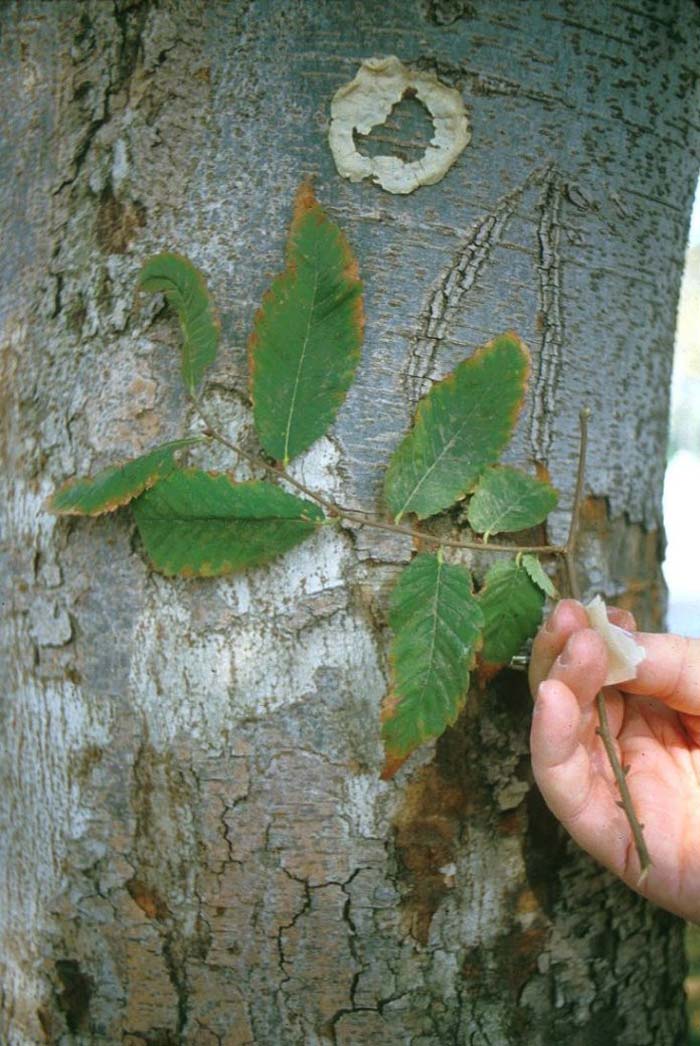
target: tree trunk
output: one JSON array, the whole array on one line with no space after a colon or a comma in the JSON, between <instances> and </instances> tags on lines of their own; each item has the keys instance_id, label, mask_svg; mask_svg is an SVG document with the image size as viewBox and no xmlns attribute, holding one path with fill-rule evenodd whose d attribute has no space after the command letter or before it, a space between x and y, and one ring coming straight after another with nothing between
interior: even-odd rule
<instances>
[{"instance_id":1,"label":"tree trunk","mask_svg":"<svg viewBox=\"0 0 700 1046\"><path fill-rule=\"evenodd\" d=\"M421 393L493 334L514 328L532 348L533 368L528 404L511 453L513 462L545 464L562 496L550 537L564 535L574 486L579 407L593 410L580 562L581 584L634 609L644 627L662 626L660 498L676 300L699 150L700 9L690 0L520 2L516 0L393 0L363 2L27 2L3 6L2 353L4 700L2 807L6 842L0 893L4 964L0 1035L6 1043L319 1044L624 1044L684 1044L682 924L618 884L565 838L533 787L528 758L529 697L519 676L506 674L486 693L474 692L458 725L414 757L393 783L381 783L378 709L385 687L387 595L411 541L366 530L325 531L269 567L221 581L167 580L148 571L127 512L92 521L58 521L41 507L59 481L144 451L194 421L178 386L177 333L166 315L134 297L135 274L144 259L162 248L182 251L204 270L222 311L225 347L205 395L226 432L252 444L244 345L261 294L280 265L293 192L303 175L314 174L319 199L349 235L365 279L368 322L360 372L336 425L295 467L308 483L367 511L379 511L381 475ZM330 98L368 56L393 53L461 90L471 116L472 140L442 182L401 197L338 176L326 141ZM414 155L425 118L406 102L388 142L365 145ZM230 467L232 459L207 453L208 467Z\"/></svg>"}]
</instances>

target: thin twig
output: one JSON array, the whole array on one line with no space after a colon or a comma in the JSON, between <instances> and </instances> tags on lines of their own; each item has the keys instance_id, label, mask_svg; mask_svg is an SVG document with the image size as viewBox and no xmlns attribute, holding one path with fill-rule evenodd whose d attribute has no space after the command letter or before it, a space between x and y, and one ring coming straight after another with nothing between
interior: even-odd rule
<instances>
[{"instance_id":1,"label":"thin twig","mask_svg":"<svg viewBox=\"0 0 700 1046\"><path fill-rule=\"evenodd\" d=\"M191 398L192 403L206 427L205 434L225 446L253 467L263 469L277 476L294 487L299 491L322 506L333 516L338 516L337 507L331 502L288 474L281 466L270 463L254 455L250 454L239 446L231 441L218 430L201 403L195 396Z\"/></svg>"},{"instance_id":2,"label":"thin twig","mask_svg":"<svg viewBox=\"0 0 700 1046\"><path fill-rule=\"evenodd\" d=\"M618 804L623 810L631 830L640 863L640 874L638 886L642 884L647 875L652 862L643 834L643 827L638 819L627 783L625 770L621 766L610 731L604 697L601 691L597 697L597 707L599 718L598 734L601 738L620 793L621 799ZM580 442L576 484L569 533L563 552L570 590L573 597L580 600L581 595L577 577L575 553L580 521L580 514L583 495L588 439L588 420L591 412L585 408L580 411Z\"/></svg>"},{"instance_id":3,"label":"thin twig","mask_svg":"<svg viewBox=\"0 0 700 1046\"><path fill-rule=\"evenodd\" d=\"M547 545L520 546L508 545L500 545L491 543L462 540L452 540L400 525L379 521L372 517L364 518L364 515L352 510L348 510L340 506L336 506L341 517L360 526L392 532L409 536L421 541L440 546L481 551L488 551L508 553L525 553L536 552L553 555L563 555L564 549L557 546Z\"/></svg>"},{"instance_id":4,"label":"thin twig","mask_svg":"<svg viewBox=\"0 0 700 1046\"><path fill-rule=\"evenodd\" d=\"M580 600L581 596L576 569L575 555L580 519L580 513L583 496L588 440L588 420L590 416L589 408L584 408L579 412L580 440L576 483L568 537L564 550L564 557L570 591L574 598Z\"/></svg>"},{"instance_id":5,"label":"thin twig","mask_svg":"<svg viewBox=\"0 0 700 1046\"><path fill-rule=\"evenodd\" d=\"M508 553L531 553L536 552L547 555L564 555L566 550L562 547L549 545L515 546L474 541L454 540L437 536L404 526L382 521L357 510L348 509L329 500L291 476L282 466L270 463L244 450L225 436L219 431L206 410L197 398L192 397L192 403L206 427L203 433L225 446L253 467L263 469L289 484L324 508L331 517L353 523L358 526L401 534L432 545L462 549Z\"/></svg>"},{"instance_id":6,"label":"thin twig","mask_svg":"<svg viewBox=\"0 0 700 1046\"><path fill-rule=\"evenodd\" d=\"M637 885L641 886L646 878L652 863L650 855L643 835L643 825L639 822L628 786L625 771L620 764L611 734L608 721L604 695L601 690L597 696L597 706L600 724L597 733L601 738L614 774L621 797L618 805L623 809L631 830L640 864L640 874Z\"/></svg>"}]
</instances>

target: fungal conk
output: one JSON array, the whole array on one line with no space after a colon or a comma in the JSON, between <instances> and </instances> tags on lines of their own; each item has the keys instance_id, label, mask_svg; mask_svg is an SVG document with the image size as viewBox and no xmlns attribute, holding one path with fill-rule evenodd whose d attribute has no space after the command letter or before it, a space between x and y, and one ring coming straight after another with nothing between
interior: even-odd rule
<instances>
[{"instance_id":1,"label":"fungal conk","mask_svg":"<svg viewBox=\"0 0 700 1046\"><path fill-rule=\"evenodd\" d=\"M597 596L584 607L591 628L599 634L605 643L608 657L608 671L604 685L614 685L635 678L637 674L637 667L646 656L644 648L639 645L628 632L608 621L606 605L601 596Z\"/></svg>"},{"instance_id":2,"label":"fungal conk","mask_svg":"<svg viewBox=\"0 0 700 1046\"><path fill-rule=\"evenodd\" d=\"M369 178L390 193L407 194L422 185L430 185L440 181L470 140L471 135L463 99L458 91L443 84L432 73L408 68L394 56L383 58L371 58L363 61L355 78L338 89L331 102L331 123L329 133L329 143L339 174L354 182ZM374 127L384 124L394 107L406 96L415 96L425 107L433 121L434 134L422 157L410 163L391 155L365 156L356 149L354 132L367 136Z\"/></svg>"}]
</instances>

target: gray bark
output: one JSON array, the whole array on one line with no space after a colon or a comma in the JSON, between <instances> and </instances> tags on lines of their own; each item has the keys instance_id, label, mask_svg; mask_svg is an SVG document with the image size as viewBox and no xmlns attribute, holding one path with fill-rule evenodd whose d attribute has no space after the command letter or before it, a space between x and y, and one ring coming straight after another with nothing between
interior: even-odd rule
<instances>
[{"instance_id":1,"label":"gray bark","mask_svg":"<svg viewBox=\"0 0 700 1046\"><path fill-rule=\"evenodd\" d=\"M527 4L513 0L387 0L375 3L28 2L2 9L0 198L4 231L1 371L4 656L1 920L3 955L0 1037L6 1043L377 1044L679 1044L684 1042L682 925L614 881L562 836L533 787L527 753L529 698L517 676L473 696L458 726L412 759L393 784L381 783L378 708L385 686L387 592L411 546L367 531L324 533L268 568L219 582L169 581L148 572L127 512L99 521L60 522L43 511L43 500L61 480L136 454L193 422L178 384L177 333L155 303L134 301L134 276L145 257L167 247L185 252L206 272L223 314L225 348L208 389L209 404L229 434L252 442L244 346L255 306L280 261L293 191L304 174L315 174L319 198L349 234L366 279L367 332L360 374L332 433L299 461L297 474L343 501L375 512L384 468L420 393L478 345L504 329L517 329L534 353L529 400L511 454L513 462L545 464L562 496L552 536L564 533L574 482L579 406L594 410L580 571L585 585L634 608L645 626L660 626L660 498L675 310L690 202L698 168L700 12L691 0ZM330 97L366 56L391 53L428 68L462 91L471 115L473 140L444 181L403 198L338 178L326 141ZM421 130L410 115L395 134L407 138Z\"/></svg>"}]
</instances>

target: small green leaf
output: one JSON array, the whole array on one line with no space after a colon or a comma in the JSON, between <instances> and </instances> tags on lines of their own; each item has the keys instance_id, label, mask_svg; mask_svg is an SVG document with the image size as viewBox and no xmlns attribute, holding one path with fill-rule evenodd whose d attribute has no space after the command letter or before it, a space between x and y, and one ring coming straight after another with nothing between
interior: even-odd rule
<instances>
[{"instance_id":1,"label":"small green leaf","mask_svg":"<svg viewBox=\"0 0 700 1046\"><path fill-rule=\"evenodd\" d=\"M209 473L196 469L176 470L141 496L133 505L137 524L147 553L154 567L163 574L208 577L221 575L267 562L301 542L317 529L325 517L316 505L289 494L276 485L265 482L237 483L226 474Z\"/></svg>"},{"instance_id":2,"label":"small green leaf","mask_svg":"<svg viewBox=\"0 0 700 1046\"><path fill-rule=\"evenodd\" d=\"M385 497L392 515L397 522L408 511L423 519L449 507L472 489L486 466L495 462L510 438L522 402L529 369L529 356L521 340L515 334L509 333L498 337L456 367L453 373L436 385L418 405L414 426L394 453L385 478Z\"/></svg>"},{"instance_id":3,"label":"small green leaf","mask_svg":"<svg viewBox=\"0 0 700 1046\"><path fill-rule=\"evenodd\" d=\"M470 501L467 516L470 525L473 530L484 535L486 542L490 535L505 532L514 532L532 527L543 521L557 503L558 497L556 492L550 485L511 467L498 466L487 469L482 476Z\"/></svg>"},{"instance_id":4,"label":"small green leaf","mask_svg":"<svg viewBox=\"0 0 700 1046\"><path fill-rule=\"evenodd\" d=\"M53 494L47 503L47 510L60 515L79 515L96 516L113 511L131 501L175 469L174 452L202 440L200 435L170 442L159 447L145 455L122 464L104 469L93 476L67 482Z\"/></svg>"},{"instance_id":5,"label":"small green leaf","mask_svg":"<svg viewBox=\"0 0 700 1046\"><path fill-rule=\"evenodd\" d=\"M541 622L544 593L532 580L527 570L514 559L495 563L487 573L483 589L479 592L478 600L484 615L484 640L481 657L484 662L495 665L504 665L518 652L525 641L533 635Z\"/></svg>"},{"instance_id":6,"label":"small green leaf","mask_svg":"<svg viewBox=\"0 0 700 1046\"><path fill-rule=\"evenodd\" d=\"M543 591L545 595L555 599L559 595L551 579L544 570L539 559L534 554L524 554L521 559L522 565L535 585Z\"/></svg>"},{"instance_id":7,"label":"small green leaf","mask_svg":"<svg viewBox=\"0 0 700 1046\"><path fill-rule=\"evenodd\" d=\"M390 655L392 674L391 689L383 705L383 736L386 752L385 779L389 778L414 749L427 739L439 736L456 719L464 704L469 683L469 673L479 641L484 617L473 594L471 574L465 567L445 564L440 556L425 553L417 556L403 572L392 595L390 610L390 624L395 634Z\"/></svg>"},{"instance_id":8,"label":"small green leaf","mask_svg":"<svg viewBox=\"0 0 700 1046\"><path fill-rule=\"evenodd\" d=\"M270 456L285 463L309 447L332 423L352 381L359 360L364 320L358 267L344 234L326 215L317 202L310 184L304 181L298 190L286 250L286 269L274 279L256 316L248 347L255 426L261 443Z\"/></svg>"},{"instance_id":9,"label":"small green leaf","mask_svg":"<svg viewBox=\"0 0 700 1046\"><path fill-rule=\"evenodd\" d=\"M168 303L177 312L183 335L181 374L186 387L193 395L205 371L213 362L216 356L220 327L220 320L203 276L187 258L172 252L164 252L153 257L146 262L139 273L138 284L140 289L149 292L163 292Z\"/></svg>"}]
</instances>

